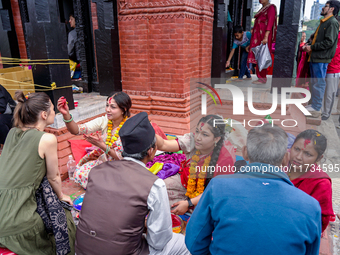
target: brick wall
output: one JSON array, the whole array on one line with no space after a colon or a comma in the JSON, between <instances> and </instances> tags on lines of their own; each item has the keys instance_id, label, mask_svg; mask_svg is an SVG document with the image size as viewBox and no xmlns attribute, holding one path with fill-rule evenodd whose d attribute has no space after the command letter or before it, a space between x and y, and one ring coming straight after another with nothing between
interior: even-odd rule
<instances>
[{"instance_id":1,"label":"brick wall","mask_svg":"<svg viewBox=\"0 0 340 255\"><path fill-rule=\"evenodd\" d=\"M11 5L13 16L14 24L17 36L18 43L19 47L20 54L20 58L25 59L27 59L27 53L25 39L24 34L21 17L18 0L11 0Z\"/></svg>"},{"instance_id":2,"label":"brick wall","mask_svg":"<svg viewBox=\"0 0 340 255\"><path fill-rule=\"evenodd\" d=\"M177 1L166 1L146 0L142 1L128 0L119 2L119 12L118 19L121 55L121 66L123 90L129 94L135 101L132 112L147 111L151 117L165 132L169 131L176 134L182 134L189 131L190 113L190 78L210 78L211 74L212 33L213 25L213 1L209 0ZM175 127L168 123L176 123ZM186 99L181 101L175 99Z\"/></svg>"}]
</instances>

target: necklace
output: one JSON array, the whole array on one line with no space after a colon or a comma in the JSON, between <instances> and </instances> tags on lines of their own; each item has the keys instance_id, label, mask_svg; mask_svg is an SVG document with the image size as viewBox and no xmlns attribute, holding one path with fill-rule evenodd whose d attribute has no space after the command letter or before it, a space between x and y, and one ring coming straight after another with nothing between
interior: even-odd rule
<instances>
[{"instance_id":1,"label":"necklace","mask_svg":"<svg viewBox=\"0 0 340 255\"><path fill-rule=\"evenodd\" d=\"M191 159L190 173L187 187L187 191L185 195L190 198L194 198L203 193L204 189L205 179L208 169L209 164L211 159L211 156L209 156L204 159L204 163L199 172L198 176L197 185L196 184L197 171L196 167L200 159L199 154L200 156L200 151L196 149L196 152Z\"/></svg>"},{"instance_id":2,"label":"necklace","mask_svg":"<svg viewBox=\"0 0 340 255\"><path fill-rule=\"evenodd\" d=\"M114 135L112 135L113 124L112 120L110 120L108 121L108 125L107 136L105 144L109 146L110 147L112 147L113 143L116 142L119 136L119 131L120 129L123 125L127 119L127 117L125 117L122 122L118 126Z\"/></svg>"}]
</instances>

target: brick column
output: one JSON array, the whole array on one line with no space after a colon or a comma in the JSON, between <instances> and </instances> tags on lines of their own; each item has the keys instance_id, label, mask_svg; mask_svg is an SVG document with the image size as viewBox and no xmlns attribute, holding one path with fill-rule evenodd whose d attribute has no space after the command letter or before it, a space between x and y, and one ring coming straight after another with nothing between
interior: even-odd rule
<instances>
[{"instance_id":1,"label":"brick column","mask_svg":"<svg viewBox=\"0 0 340 255\"><path fill-rule=\"evenodd\" d=\"M11 0L11 4L13 16L14 23L15 29L17 36L20 54L20 58L25 59L27 59L27 54L26 45L23 28L19 5L18 0Z\"/></svg>"},{"instance_id":2,"label":"brick column","mask_svg":"<svg viewBox=\"0 0 340 255\"><path fill-rule=\"evenodd\" d=\"M190 114L197 111L200 106L193 107L190 103L201 94L195 91L190 91L190 78L211 78L211 72L212 32L213 28L213 0L174 0L170 1L148 0L120 0L118 4L118 19L121 56L121 66L123 91L129 94L133 100L133 114L145 110L150 115L150 119L158 124L166 133L179 134L189 132Z\"/></svg>"}]
</instances>

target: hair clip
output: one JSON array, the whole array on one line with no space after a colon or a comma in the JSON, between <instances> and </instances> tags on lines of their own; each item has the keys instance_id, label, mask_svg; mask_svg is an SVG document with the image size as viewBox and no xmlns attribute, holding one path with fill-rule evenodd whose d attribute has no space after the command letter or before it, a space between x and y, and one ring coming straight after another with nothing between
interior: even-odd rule
<instances>
[{"instance_id":1,"label":"hair clip","mask_svg":"<svg viewBox=\"0 0 340 255\"><path fill-rule=\"evenodd\" d=\"M321 136L321 134L317 132L316 131L316 135L317 137Z\"/></svg>"}]
</instances>

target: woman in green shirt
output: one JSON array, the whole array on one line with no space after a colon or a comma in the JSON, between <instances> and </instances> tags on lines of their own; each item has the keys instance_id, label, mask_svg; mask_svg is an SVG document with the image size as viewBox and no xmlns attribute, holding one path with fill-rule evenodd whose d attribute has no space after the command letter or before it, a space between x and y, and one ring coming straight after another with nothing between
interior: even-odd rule
<instances>
[{"instance_id":1,"label":"woman in green shirt","mask_svg":"<svg viewBox=\"0 0 340 255\"><path fill-rule=\"evenodd\" d=\"M14 113L14 126L8 134L0 159L0 246L5 247L18 254L32 255L43 254L55 254L55 243L53 234L47 234L44 224L42 219L36 211L37 205L35 194L44 176L46 176L52 188L60 200L62 200L72 204L70 197L62 194L60 173L58 168L57 147L57 138L52 134L43 132L45 127L53 123L55 115L54 107L48 96L44 93L34 93L25 97L22 91L17 91L16 96L18 103ZM75 226L69 211L65 211L67 216L61 221L67 221L69 240L71 251L70 255L74 253Z\"/></svg>"}]
</instances>

